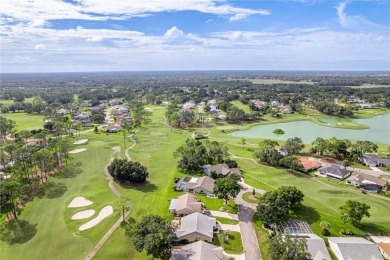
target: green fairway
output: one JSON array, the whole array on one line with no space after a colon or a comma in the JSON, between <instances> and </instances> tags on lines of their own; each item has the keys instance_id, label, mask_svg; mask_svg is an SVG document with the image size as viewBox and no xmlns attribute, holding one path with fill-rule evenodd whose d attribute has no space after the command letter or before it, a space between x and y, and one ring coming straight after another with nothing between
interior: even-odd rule
<instances>
[{"instance_id":1,"label":"green fairway","mask_svg":"<svg viewBox=\"0 0 390 260\"><path fill-rule=\"evenodd\" d=\"M236 107L240 109L244 110L245 113L251 113L251 110L249 106L245 104L244 104L240 101L239 101L235 100L237 101L232 101L231 104Z\"/></svg>"},{"instance_id":2,"label":"green fairway","mask_svg":"<svg viewBox=\"0 0 390 260\"><path fill-rule=\"evenodd\" d=\"M34 197L33 201L26 204L20 216L21 220L32 225L20 235L30 239L11 244L0 241L0 254L2 259L83 259L102 237L118 218L113 214L91 229L82 232L78 231L78 227L89 220L72 221L71 217L76 211L87 209L95 209L95 217L103 206L113 203L116 198L108 187L102 168L108 163L112 152L111 147L115 146L122 140L115 136L91 135L85 138L91 139L86 145L78 146L88 148L85 152L73 155L70 164L79 164L50 178L44 195ZM88 207L68 210L67 206L75 196L83 196L95 202Z\"/></svg>"},{"instance_id":3,"label":"green fairway","mask_svg":"<svg viewBox=\"0 0 390 260\"><path fill-rule=\"evenodd\" d=\"M44 116L40 115L32 114L28 114L23 112L20 112L16 113L12 113L0 114L0 116L6 117L8 119L14 120L16 123L16 129L19 131L24 130L43 129L44 121Z\"/></svg>"},{"instance_id":4,"label":"green fairway","mask_svg":"<svg viewBox=\"0 0 390 260\"><path fill-rule=\"evenodd\" d=\"M15 104L14 100L0 100L0 104L2 104L6 106L12 105ZM22 102L25 103L32 103L34 98L27 98Z\"/></svg>"}]
</instances>

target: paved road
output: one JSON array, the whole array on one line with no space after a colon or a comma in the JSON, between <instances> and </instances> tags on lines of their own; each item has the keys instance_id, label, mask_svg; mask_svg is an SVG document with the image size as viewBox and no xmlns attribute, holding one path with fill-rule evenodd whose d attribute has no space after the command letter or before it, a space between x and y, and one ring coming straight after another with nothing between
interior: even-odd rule
<instances>
[{"instance_id":1,"label":"paved road","mask_svg":"<svg viewBox=\"0 0 390 260\"><path fill-rule=\"evenodd\" d=\"M255 230L254 225L252 221L256 208L256 204L246 202L242 199L242 195L246 192L249 192L253 190L253 187L244 183L243 181L239 183L244 187L240 192L235 199L235 201L238 206L238 211L239 225L241 230L241 234L245 256L246 259L251 260L257 260L262 259ZM254 189L259 193L263 194L266 192L260 189Z\"/></svg>"}]
</instances>

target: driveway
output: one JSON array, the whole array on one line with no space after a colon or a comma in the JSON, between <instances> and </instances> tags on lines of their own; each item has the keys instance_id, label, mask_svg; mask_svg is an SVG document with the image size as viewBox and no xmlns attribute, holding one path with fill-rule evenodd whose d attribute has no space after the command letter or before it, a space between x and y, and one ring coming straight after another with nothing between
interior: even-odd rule
<instances>
[{"instance_id":1,"label":"driveway","mask_svg":"<svg viewBox=\"0 0 390 260\"><path fill-rule=\"evenodd\" d=\"M238 220L238 215L236 214L229 213L225 212L215 211L211 210L211 212L210 210L211 216L217 217L221 217L235 220Z\"/></svg>"},{"instance_id":2,"label":"driveway","mask_svg":"<svg viewBox=\"0 0 390 260\"><path fill-rule=\"evenodd\" d=\"M242 199L242 195L247 192L254 190L252 186L245 184L243 181L238 183L244 188L240 192L235 199L235 201L238 206L239 213L238 211L239 224L241 231L241 236L244 250L245 258L249 260L257 260L262 259L255 230L254 225L252 221L256 208L256 204L246 202ZM255 189L255 191L261 194L265 194L266 191L259 189Z\"/></svg>"},{"instance_id":3,"label":"driveway","mask_svg":"<svg viewBox=\"0 0 390 260\"><path fill-rule=\"evenodd\" d=\"M228 224L223 224L218 222L218 224L217 224L219 229L225 231L227 230L239 232L241 233L240 225L238 224L234 225Z\"/></svg>"}]
</instances>

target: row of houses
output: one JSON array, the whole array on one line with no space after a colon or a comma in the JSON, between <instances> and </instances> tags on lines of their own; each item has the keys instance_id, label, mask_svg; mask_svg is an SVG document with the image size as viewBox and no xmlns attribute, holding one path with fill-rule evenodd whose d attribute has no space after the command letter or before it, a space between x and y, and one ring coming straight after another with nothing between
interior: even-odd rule
<instances>
[{"instance_id":1,"label":"row of houses","mask_svg":"<svg viewBox=\"0 0 390 260\"><path fill-rule=\"evenodd\" d=\"M288 114L293 113L292 109L288 106L282 105L279 101L275 100L271 100L273 101L270 101L270 105L274 107L278 107L283 114ZM255 107L260 111L266 109L268 106L267 102L261 101L257 99L254 99L249 101L249 103L253 105Z\"/></svg>"}]
</instances>

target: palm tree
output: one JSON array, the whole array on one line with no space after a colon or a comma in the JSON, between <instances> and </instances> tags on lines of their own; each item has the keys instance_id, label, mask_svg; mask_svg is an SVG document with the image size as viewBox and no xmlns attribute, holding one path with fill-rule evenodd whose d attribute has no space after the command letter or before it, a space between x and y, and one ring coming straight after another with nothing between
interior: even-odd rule
<instances>
[{"instance_id":1,"label":"palm tree","mask_svg":"<svg viewBox=\"0 0 390 260\"><path fill-rule=\"evenodd\" d=\"M245 144L247 143L245 138L241 138L240 142L242 145L244 149Z\"/></svg>"},{"instance_id":2,"label":"palm tree","mask_svg":"<svg viewBox=\"0 0 390 260\"><path fill-rule=\"evenodd\" d=\"M114 211L115 211L117 215L122 215L123 219L123 222L125 222L125 214L129 209L130 211L131 206L128 198L122 196L115 202L114 207Z\"/></svg>"}]
</instances>

